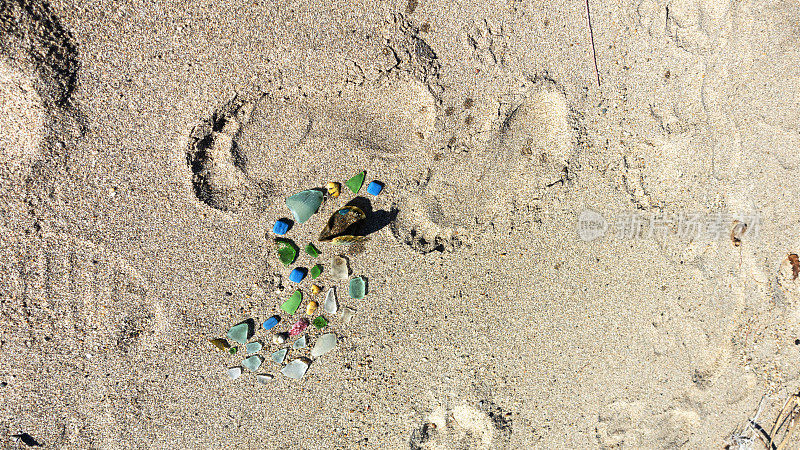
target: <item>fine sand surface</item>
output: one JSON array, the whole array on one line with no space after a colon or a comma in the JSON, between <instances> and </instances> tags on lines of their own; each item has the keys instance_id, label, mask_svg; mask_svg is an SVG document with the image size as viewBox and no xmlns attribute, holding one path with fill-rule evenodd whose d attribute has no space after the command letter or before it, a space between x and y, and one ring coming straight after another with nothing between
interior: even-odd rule
<instances>
[{"instance_id":1,"label":"fine sand surface","mask_svg":"<svg viewBox=\"0 0 800 450\"><path fill-rule=\"evenodd\" d=\"M0 4L0 374L0 447L17 448L32 440L51 448L431 448L765 448L748 419L769 431L785 401L800 390L800 281L787 256L800 252L800 5L796 2L688 0L590 1L599 85L584 2L556 0L341 2L150 2L12 0ZM326 331L338 335L337 349L312 361L301 381L285 377L269 355L280 347L271 337L305 316L312 281L295 284L287 278L292 267L325 266L317 285L338 290L339 309L325 330L308 330L311 346ZM274 253L274 220L291 216L283 201L293 193L349 178L362 170L386 186L379 196L343 190L305 224L294 224L287 236L302 246L313 240L322 253L317 262L301 251L296 264L285 268ZM248 369L235 381L226 374L245 357L221 352L208 343L250 317L255 321L263 372L276 378L262 385ZM367 212L367 242L341 247L317 239L330 214L352 200ZM332 256L347 252L352 273L367 278L367 297L349 299L346 282L330 277ZM625 219L662 217L667 227L626 234ZM278 307L299 287L306 295L292 318ZM693 217L712 233L683 233L684 219ZM748 227L736 246L730 236L736 220ZM283 320L269 333L259 325L275 313ZM287 360L310 356L308 348L290 351ZM343 306L356 311L349 323L342 318ZM800 432L785 447L800 447Z\"/></svg>"}]
</instances>

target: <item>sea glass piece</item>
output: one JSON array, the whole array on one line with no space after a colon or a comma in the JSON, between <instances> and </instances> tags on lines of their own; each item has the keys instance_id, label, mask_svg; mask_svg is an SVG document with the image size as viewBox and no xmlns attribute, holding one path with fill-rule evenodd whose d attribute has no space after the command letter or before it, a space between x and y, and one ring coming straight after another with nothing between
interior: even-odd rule
<instances>
[{"instance_id":1,"label":"sea glass piece","mask_svg":"<svg viewBox=\"0 0 800 450\"><path fill-rule=\"evenodd\" d=\"M317 264L311 268L309 272L311 276L312 279L315 279L321 275L323 270L321 264Z\"/></svg>"},{"instance_id":2,"label":"sea glass piece","mask_svg":"<svg viewBox=\"0 0 800 450\"><path fill-rule=\"evenodd\" d=\"M322 288L315 284L311 286L311 289L312 295L316 295L320 293L322 289Z\"/></svg>"},{"instance_id":3,"label":"sea glass piece","mask_svg":"<svg viewBox=\"0 0 800 450\"><path fill-rule=\"evenodd\" d=\"M361 227L366 217L365 213L359 208L355 206L346 206L334 212L329 219L326 225L320 233L319 240L325 242L330 241L334 241L339 238L346 238L352 240L358 240L363 239L363 236L355 236Z\"/></svg>"},{"instance_id":4,"label":"sea glass piece","mask_svg":"<svg viewBox=\"0 0 800 450\"><path fill-rule=\"evenodd\" d=\"M224 339L212 339L208 341L216 348L221 351L223 351L227 350L230 346L228 342Z\"/></svg>"},{"instance_id":5,"label":"sea glass piece","mask_svg":"<svg viewBox=\"0 0 800 450\"><path fill-rule=\"evenodd\" d=\"M294 269L293 269L289 276L289 280L295 283L299 283L305 278L307 271L305 268L296 268Z\"/></svg>"},{"instance_id":6,"label":"sea glass piece","mask_svg":"<svg viewBox=\"0 0 800 450\"><path fill-rule=\"evenodd\" d=\"M376 196L380 194L383 188L383 184L381 182L377 181L373 181L368 184L367 188L367 192L372 195Z\"/></svg>"},{"instance_id":7,"label":"sea glass piece","mask_svg":"<svg viewBox=\"0 0 800 450\"><path fill-rule=\"evenodd\" d=\"M251 371L255 371L262 365L262 359L258 356L254 355L247 358L242 361L242 366L246 368Z\"/></svg>"},{"instance_id":8,"label":"sea glass piece","mask_svg":"<svg viewBox=\"0 0 800 450\"><path fill-rule=\"evenodd\" d=\"M234 326L228 331L227 336L228 338L241 344L245 344L248 338L252 335L250 332L250 323L247 321L241 323Z\"/></svg>"},{"instance_id":9,"label":"sea glass piece","mask_svg":"<svg viewBox=\"0 0 800 450\"><path fill-rule=\"evenodd\" d=\"M321 204L323 197L323 193L318 190L311 189L302 191L286 199L286 205L293 214L296 221L301 224L307 221L313 214L317 212Z\"/></svg>"},{"instance_id":10,"label":"sea glass piece","mask_svg":"<svg viewBox=\"0 0 800 450\"><path fill-rule=\"evenodd\" d=\"M273 362L280 364L283 362L288 351L288 349L284 348L282 348L277 351L273 353L272 352L271 358Z\"/></svg>"},{"instance_id":11,"label":"sea glass piece","mask_svg":"<svg viewBox=\"0 0 800 450\"><path fill-rule=\"evenodd\" d=\"M278 324L280 320L279 316L275 315L267 319L262 325L262 326L265 330L269 330L271 329Z\"/></svg>"},{"instance_id":12,"label":"sea glass piece","mask_svg":"<svg viewBox=\"0 0 800 450\"><path fill-rule=\"evenodd\" d=\"M304 318L302 318L295 323L290 330L289 333L290 336L294 336L299 334L303 332L307 327L309 323L308 319Z\"/></svg>"},{"instance_id":13,"label":"sea glass piece","mask_svg":"<svg viewBox=\"0 0 800 450\"><path fill-rule=\"evenodd\" d=\"M310 354L314 358L318 357L332 350L336 347L337 342L337 338L335 334L331 333L327 333L319 337L319 338L312 349Z\"/></svg>"},{"instance_id":14,"label":"sea glass piece","mask_svg":"<svg viewBox=\"0 0 800 450\"><path fill-rule=\"evenodd\" d=\"M273 232L277 235L285 235L288 231L290 227L289 221L285 219L278 219L275 223L273 227Z\"/></svg>"},{"instance_id":15,"label":"sea glass piece","mask_svg":"<svg viewBox=\"0 0 800 450\"><path fill-rule=\"evenodd\" d=\"M364 183L366 172L362 171L345 182L345 184L354 194L358 193Z\"/></svg>"},{"instance_id":16,"label":"sea glass piece","mask_svg":"<svg viewBox=\"0 0 800 450\"><path fill-rule=\"evenodd\" d=\"M335 291L335 287L332 287L327 291L323 305L323 310L330 314L334 314L337 312L338 308Z\"/></svg>"},{"instance_id":17,"label":"sea glass piece","mask_svg":"<svg viewBox=\"0 0 800 450\"><path fill-rule=\"evenodd\" d=\"M246 344L245 348L248 354L251 354L259 352L262 348L262 344L259 342L251 342Z\"/></svg>"},{"instance_id":18,"label":"sea glass piece","mask_svg":"<svg viewBox=\"0 0 800 450\"><path fill-rule=\"evenodd\" d=\"M261 384L267 384L273 380L274 376L271 374L257 374L256 377L257 382Z\"/></svg>"},{"instance_id":19,"label":"sea glass piece","mask_svg":"<svg viewBox=\"0 0 800 450\"><path fill-rule=\"evenodd\" d=\"M335 280L341 281L346 280L349 276L349 272L348 261L346 258L339 256L334 256L333 259L331 269L331 277Z\"/></svg>"},{"instance_id":20,"label":"sea glass piece","mask_svg":"<svg viewBox=\"0 0 800 450\"><path fill-rule=\"evenodd\" d=\"M301 379L306 372L309 366L308 362L302 358L292 361L281 369L281 373L290 378L297 379Z\"/></svg>"},{"instance_id":21,"label":"sea glass piece","mask_svg":"<svg viewBox=\"0 0 800 450\"><path fill-rule=\"evenodd\" d=\"M312 244L314 243L309 243L305 248L305 252L309 255L313 257L318 257L320 253L318 249Z\"/></svg>"},{"instance_id":22,"label":"sea glass piece","mask_svg":"<svg viewBox=\"0 0 800 450\"><path fill-rule=\"evenodd\" d=\"M230 378L235 380L236 379L240 376L242 372L240 367L235 367L231 368L227 368L227 374Z\"/></svg>"},{"instance_id":23,"label":"sea glass piece","mask_svg":"<svg viewBox=\"0 0 800 450\"><path fill-rule=\"evenodd\" d=\"M355 309L348 307L344 307L342 310L342 321L345 323L350 323L356 311Z\"/></svg>"},{"instance_id":24,"label":"sea glass piece","mask_svg":"<svg viewBox=\"0 0 800 450\"><path fill-rule=\"evenodd\" d=\"M361 277L355 277L349 281L349 294L351 298L356 299L363 299L365 295L365 291L366 287L364 279Z\"/></svg>"},{"instance_id":25,"label":"sea glass piece","mask_svg":"<svg viewBox=\"0 0 800 450\"><path fill-rule=\"evenodd\" d=\"M233 355L237 354L238 350L238 347L234 347L236 346L229 348L228 350L231 355Z\"/></svg>"},{"instance_id":26,"label":"sea glass piece","mask_svg":"<svg viewBox=\"0 0 800 450\"><path fill-rule=\"evenodd\" d=\"M324 328L328 323L327 318L326 320L323 316L319 316L313 320L312 324L313 324L315 328L320 329Z\"/></svg>"},{"instance_id":27,"label":"sea glass piece","mask_svg":"<svg viewBox=\"0 0 800 450\"><path fill-rule=\"evenodd\" d=\"M275 244L279 259L284 266L288 266L293 263L296 259L297 255L297 248L295 244L291 241L287 239L276 239Z\"/></svg>"},{"instance_id":28,"label":"sea glass piece","mask_svg":"<svg viewBox=\"0 0 800 450\"><path fill-rule=\"evenodd\" d=\"M289 299L284 302L281 306L282 310L289 314L293 314L296 312L302 301L302 293L300 290L296 290Z\"/></svg>"},{"instance_id":29,"label":"sea glass piece","mask_svg":"<svg viewBox=\"0 0 800 450\"><path fill-rule=\"evenodd\" d=\"M302 349L307 347L307 339L306 335L303 335L297 340L293 343L292 347L295 349Z\"/></svg>"}]
</instances>

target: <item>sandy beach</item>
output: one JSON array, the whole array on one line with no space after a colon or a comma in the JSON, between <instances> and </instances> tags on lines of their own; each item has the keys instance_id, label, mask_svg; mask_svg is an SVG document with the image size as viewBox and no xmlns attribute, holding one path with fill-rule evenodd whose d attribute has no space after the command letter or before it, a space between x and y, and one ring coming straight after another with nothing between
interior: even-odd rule
<instances>
[{"instance_id":1,"label":"sandy beach","mask_svg":"<svg viewBox=\"0 0 800 450\"><path fill-rule=\"evenodd\" d=\"M337 2L146 2L9 0L0 6L0 270L0 448L69 448L460 449L787 449L800 448L800 261L800 64L800 4L788 1L643 0L606 2L505 0L487 3L425 0ZM337 274L340 254L347 259L345 275Z\"/></svg>"}]
</instances>

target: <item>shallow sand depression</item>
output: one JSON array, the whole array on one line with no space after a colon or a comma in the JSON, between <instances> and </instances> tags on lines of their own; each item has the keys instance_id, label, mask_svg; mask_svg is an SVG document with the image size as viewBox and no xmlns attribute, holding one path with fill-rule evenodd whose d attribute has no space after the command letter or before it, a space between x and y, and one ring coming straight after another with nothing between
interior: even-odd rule
<instances>
[{"instance_id":1,"label":"shallow sand depression","mask_svg":"<svg viewBox=\"0 0 800 450\"><path fill-rule=\"evenodd\" d=\"M2 96L2 114L8 124L0 138L0 146L3 150L4 162L10 166L7 170L12 173L21 171L15 166L28 164L39 151L39 144L43 136L44 116L42 101L35 89L31 78L15 70L3 61L0 65L0 96Z\"/></svg>"},{"instance_id":2,"label":"shallow sand depression","mask_svg":"<svg viewBox=\"0 0 800 450\"><path fill-rule=\"evenodd\" d=\"M798 281L791 257L800 246L796 185L799 82L795 66L798 6L785 2L654 2L590 4L600 79L597 83L584 3L506 1L487 4L412 2L325 5L229 2L179 5L18 2L2 10L0 84L7 127L0 137L4 160L0 284L0 439L9 448L32 441L54 448L222 447L275 448L760 448L781 410L798 390ZM342 182L366 170L362 190L325 198L318 212L286 233L299 247L297 261L285 267L277 258L272 227L278 218L292 218L285 198L331 181ZM350 202L366 211L365 242L343 247L318 239L330 215ZM229 378L249 354L225 335L232 326L252 318L261 366ZM347 282L332 277L332 256L346 253L352 275L366 278L366 298L350 299ZM307 348L272 341L300 319L322 316L329 320L324 329L306 328ZM325 332L337 335L337 348L316 358L310 351ZM320 263L321 277L292 283L290 271ZM299 381L280 373L289 360L311 362ZM338 312L323 311L322 301L329 287L336 287ZM280 307L299 288L304 300L293 315ZM235 355L214 348L209 339L225 339L239 348ZM587 216L603 226L585 235L578 228ZM386 185L377 197L365 191L372 179ZM282 319L271 331L260 325L274 314ZM318 259L302 251L309 241L322 252ZM282 364L270 358L279 348L289 349ZM789 421L773 435L779 440L795 422ZM307 314L311 299L321 306Z\"/></svg>"}]
</instances>

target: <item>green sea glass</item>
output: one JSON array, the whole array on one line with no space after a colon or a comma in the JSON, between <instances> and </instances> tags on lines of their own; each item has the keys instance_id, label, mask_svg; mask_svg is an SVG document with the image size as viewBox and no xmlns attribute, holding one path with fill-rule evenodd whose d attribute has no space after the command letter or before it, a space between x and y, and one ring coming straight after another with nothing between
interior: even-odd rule
<instances>
[{"instance_id":1,"label":"green sea glass","mask_svg":"<svg viewBox=\"0 0 800 450\"><path fill-rule=\"evenodd\" d=\"M245 344L249 336L250 329L250 325L247 321L234 326L228 331L227 336L228 338L237 342L240 344Z\"/></svg>"},{"instance_id":2,"label":"green sea glass","mask_svg":"<svg viewBox=\"0 0 800 450\"><path fill-rule=\"evenodd\" d=\"M318 257L320 253L318 249L312 244L314 243L309 243L305 248L305 252L309 255L313 257Z\"/></svg>"},{"instance_id":3,"label":"green sea glass","mask_svg":"<svg viewBox=\"0 0 800 450\"><path fill-rule=\"evenodd\" d=\"M286 204L294 216L296 221L301 224L307 221L319 208L323 198L323 194L320 190L304 190L286 199Z\"/></svg>"},{"instance_id":4,"label":"green sea glass","mask_svg":"<svg viewBox=\"0 0 800 450\"><path fill-rule=\"evenodd\" d=\"M251 354L259 352L262 348L262 344L259 342L251 342L246 344L245 348L248 354Z\"/></svg>"},{"instance_id":5,"label":"green sea glass","mask_svg":"<svg viewBox=\"0 0 800 450\"><path fill-rule=\"evenodd\" d=\"M272 353L271 358L273 362L280 364L283 362L288 351L288 349L284 348Z\"/></svg>"},{"instance_id":6,"label":"green sea glass","mask_svg":"<svg viewBox=\"0 0 800 450\"><path fill-rule=\"evenodd\" d=\"M262 362L261 358L255 355L249 357L242 361L242 366L246 368L251 371L255 371L261 366Z\"/></svg>"},{"instance_id":7,"label":"green sea glass","mask_svg":"<svg viewBox=\"0 0 800 450\"><path fill-rule=\"evenodd\" d=\"M363 277L355 277L349 281L349 294L351 298L356 299L360 299L364 298L366 286Z\"/></svg>"},{"instance_id":8,"label":"green sea glass","mask_svg":"<svg viewBox=\"0 0 800 450\"><path fill-rule=\"evenodd\" d=\"M301 336L297 341L296 340L292 346L295 349L302 349L307 347L307 339L305 335Z\"/></svg>"},{"instance_id":9,"label":"green sea glass","mask_svg":"<svg viewBox=\"0 0 800 450\"><path fill-rule=\"evenodd\" d=\"M289 266L291 264L296 260L297 254L297 247L292 241L284 239L276 239L275 244L279 259L285 266Z\"/></svg>"},{"instance_id":10,"label":"green sea glass","mask_svg":"<svg viewBox=\"0 0 800 450\"><path fill-rule=\"evenodd\" d=\"M311 356L315 358L320 356L334 349L336 345L337 341L336 335L332 333L327 334L323 335L319 338L314 346L311 351Z\"/></svg>"},{"instance_id":11,"label":"green sea glass","mask_svg":"<svg viewBox=\"0 0 800 450\"><path fill-rule=\"evenodd\" d=\"M281 306L282 310L289 314L294 314L299 307L302 301L302 293L300 290L296 290L289 299L284 302Z\"/></svg>"},{"instance_id":12,"label":"green sea glass","mask_svg":"<svg viewBox=\"0 0 800 450\"><path fill-rule=\"evenodd\" d=\"M311 268L310 271L311 278L314 279L318 278L322 273L322 266L319 264L317 264Z\"/></svg>"},{"instance_id":13,"label":"green sea glass","mask_svg":"<svg viewBox=\"0 0 800 450\"><path fill-rule=\"evenodd\" d=\"M281 373L290 378L297 379L301 379L304 375L309 367L309 363L305 359L301 358L300 359L296 359L287 364L284 368L281 369Z\"/></svg>"},{"instance_id":14,"label":"green sea glass","mask_svg":"<svg viewBox=\"0 0 800 450\"><path fill-rule=\"evenodd\" d=\"M345 182L345 184L354 194L359 192L365 180L366 172L362 171Z\"/></svg>"},{"instance_id":15,"label":"green sea glass","mask_svg":"<svg viewBox=\"0 0 800 450\"><path fill-rule=\"evenodd\" d=\"M318 316L318 317L314 319L312 323L317 329L321 329L328 325L328 321L322 316Z\"/></svg>"}]
</instances>

